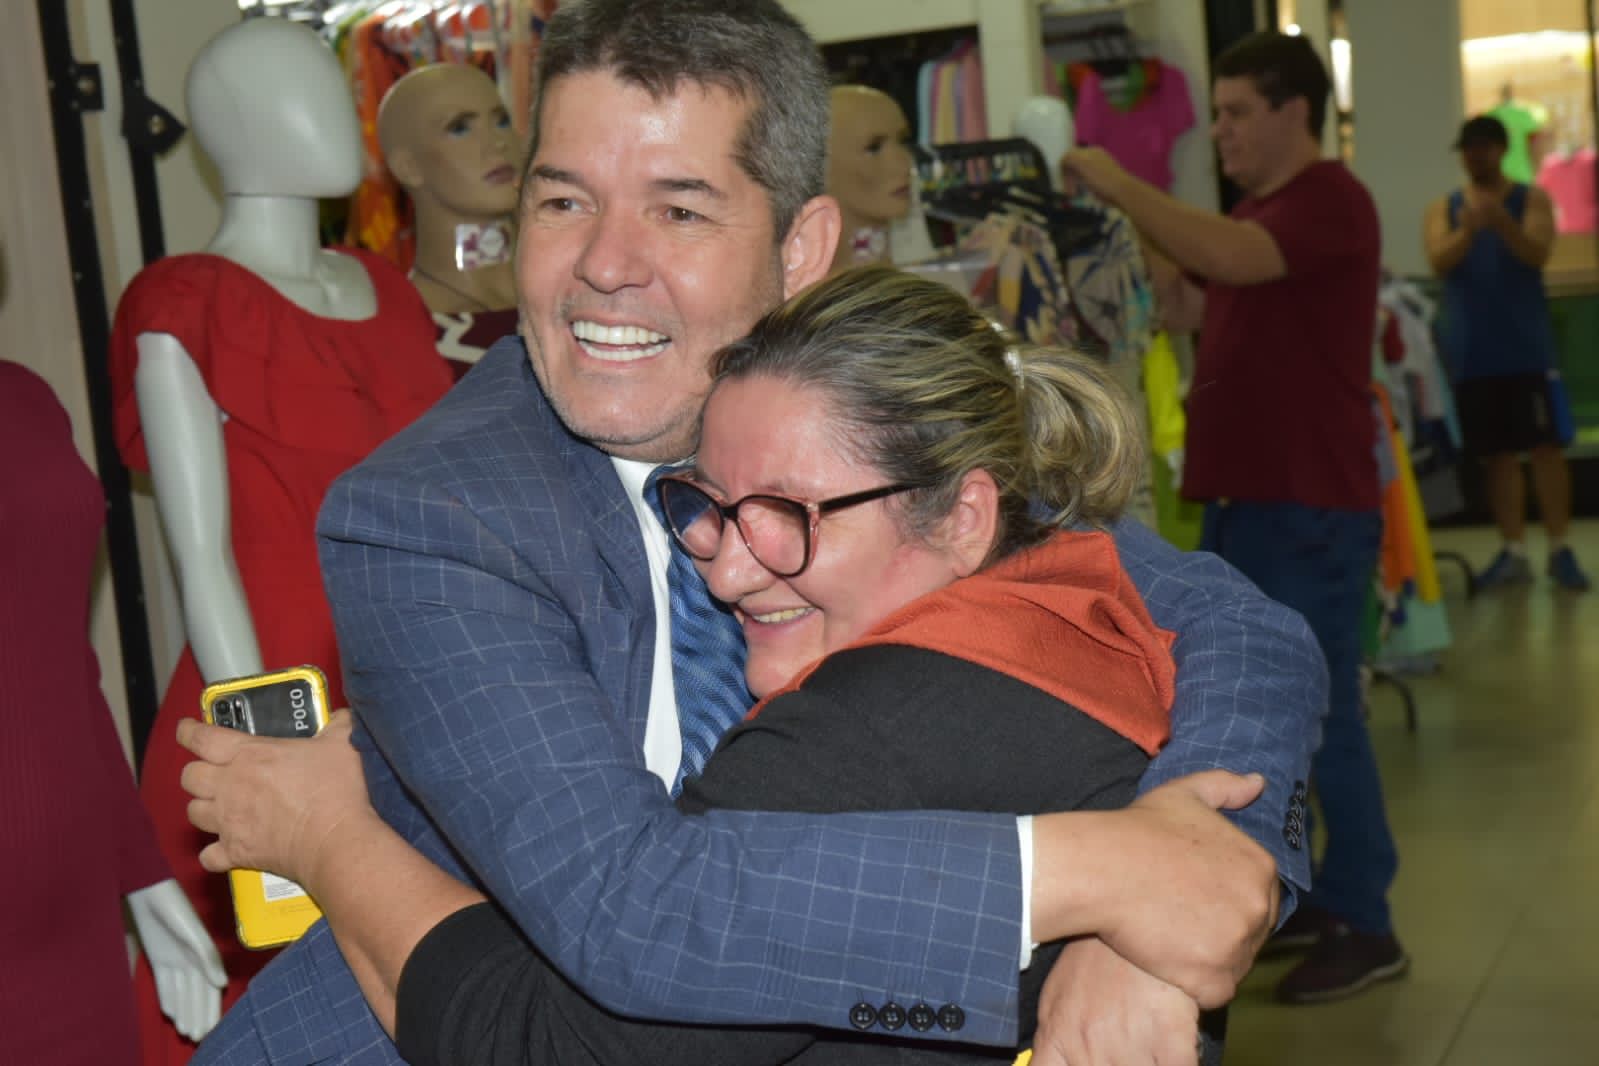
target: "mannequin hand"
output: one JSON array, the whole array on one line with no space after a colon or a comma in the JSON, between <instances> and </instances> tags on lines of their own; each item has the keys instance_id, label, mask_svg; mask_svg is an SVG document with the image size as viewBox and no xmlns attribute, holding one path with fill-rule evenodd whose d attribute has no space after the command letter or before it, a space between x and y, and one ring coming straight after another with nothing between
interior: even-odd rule
<instances>
[{"instance_id":1,"label":"mannequin hand","mask_svg":"<svg viewBox=\"0 0 1599 1066\"><path fill-rule=\"evenodd\" d=\"M1065 192L1075 194L1085 189L1115 205L1118 201L1117 191L1128 174L1111 155L1101 148L1089 147L1071 149L1061 159L1060 166Z\"/></svg>"},{"instance_id":2,"label":"mannequin hand","mask_svg":"<svg viewBox=\"0 0 1599 1066\"><path fill-rule=\"evenodd\" d=\"M322 861L338 848L330 842L350 823L361 818L378 818L369 801L359 756L350 743L353 719L347 710L339 710L317 736L309 740L256 737L189 719L178 723L178 742L199 758L184 768L180 782L193 798L188 806L189 821L203 831L215 833L220 837L201 851L200 862L206 869L217 872L234 868L263 869L294 880L308 889Z\"/></svg>"},{"instance_id":3,"label":"mannequin hand","mask_svg":"<svg viewBox=\"0 0 1599 1066\"><path fill-rule=\"evenodd\" d=\"M1129 1063L1152 1063L1158 1066L1197 1066L1198 1006L1180 990L1153 977L1123 959L1097 938L1087 937L1068 943L1049 973L1040 996L1037 1033L1034 1038L1033 1066L1112 1066Z\"/></svg>"},{"instance_id":4,"label":"mannequin hand","mask_svg":"<svg viewBox=\"0 0 1599 1066\"><path fill-rule=\"evenodd\" d=\"M198 1042L215 1026L220 1017L222 991L227 982L218 951L186 896L174 878L129 893L126 898L140 943L154 973L161 1009L185 1038Z\"/></svg>"}]
</instances>

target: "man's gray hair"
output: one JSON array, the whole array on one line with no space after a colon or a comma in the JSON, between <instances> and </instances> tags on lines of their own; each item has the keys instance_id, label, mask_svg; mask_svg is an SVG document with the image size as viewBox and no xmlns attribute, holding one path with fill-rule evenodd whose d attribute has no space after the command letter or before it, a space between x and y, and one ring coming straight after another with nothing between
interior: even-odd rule
<instances>
[{"instance_id":1,"label":"man's gray hair","mask_svg":"<svg viewBox=\"0 0 1599 1066\"><path fill-rule=\"evenodd\" d=\"M816 45L796 19L775 0L578 0L563 5L549 22L542 39L535 73L530 160L539 147L540 100L546 87L560 76L593 71L606 71L662 100L687 83L723 89L750 102L751 112L734 150L741 168L768 193L779 243L805 202L824 191L830 106L828 74Z\"/></svg>"}]
</instances>

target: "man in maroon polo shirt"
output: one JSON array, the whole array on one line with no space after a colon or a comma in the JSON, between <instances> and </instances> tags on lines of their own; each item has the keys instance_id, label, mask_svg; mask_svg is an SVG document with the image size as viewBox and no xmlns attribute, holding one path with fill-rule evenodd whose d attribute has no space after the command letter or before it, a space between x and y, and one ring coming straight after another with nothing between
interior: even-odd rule
<instances>
[{"instance_id":1,"label":"man in maroon polo shirt","mask_svg":"<svg viewBox=\"0 0 1599 1066\"><path fill-rule=\"evenodd\" d=\"M1203 288L1205 312L1188 406L1184 494L1207 503L1202 546L1235 564L1267 594L1305 615L1328 660L1331 699L1313 774L1327 838L1313 890L1274 941L1280 946L1311 947L1310 955L1277 986L1280 1000L1303 1004L1347 995L1405 972L1409 961L1394 934L1386 896L1398 865L1360 698L1361 619L1376 562L1381 530L1375 430L1370 384L1380 265L1380 227L1370 194L1340 162L1321 159L1320 140L1329 92L1328 74L1304 38L1259 32L1237 43L1215 62L1213 134L1224 171L1245 194L1228 218L1187 206L1129 174L1099 148L1073 150L1061 161L1065 175L1121 208L1153 245ZM1308 828L1293 833L1308 844Z\"/></svg>"}]
</instances>

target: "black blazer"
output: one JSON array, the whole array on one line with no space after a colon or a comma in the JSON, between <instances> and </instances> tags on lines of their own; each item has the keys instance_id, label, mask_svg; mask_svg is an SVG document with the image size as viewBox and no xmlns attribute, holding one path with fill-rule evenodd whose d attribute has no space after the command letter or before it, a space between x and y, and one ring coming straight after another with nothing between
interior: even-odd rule
<instances>
[{"instance_id":1,"label":"black blazer","mask_svg":"<svg viewBox=\"0 0 1599 1066\"><path fill-rule=\"evenodd\" d=\"M757 718L728 732L700 778L687 783L678 806L690 813L720 808L817 812L924 809L1029 813L1122 807L1132 800L1149 756L1103 724L1030 685L972 663L918 648L881 644L831 656L797 691L772 700ZM753 1066L794 1062L843 1066L1012 1062L1016 1050L893 1037L931 1020L930 1036L955 1019L938 1004L867 1002L858 1009L860 1033L802 1029L713 1028L627 1020L596 1006L559 974L490 903L459 912L432 930L408 959L399 988L397 1044L413 1066L467 1062L477 1066ZM1025 1044L1034 1030L1039 989L1061 944L1041 947L1021 978L1021 1033Z\"/></svg>"}]
</instances>

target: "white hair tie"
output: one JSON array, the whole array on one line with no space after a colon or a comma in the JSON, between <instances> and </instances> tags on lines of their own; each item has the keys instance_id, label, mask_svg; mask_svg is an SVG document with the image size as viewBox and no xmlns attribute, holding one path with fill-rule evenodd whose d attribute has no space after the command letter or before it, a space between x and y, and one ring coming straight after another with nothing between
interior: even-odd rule
<instances>
[{"instance_id":1,"label":"white hair tie","mask_svg":"<svg viewBox=\"0 0 1599 1066\"><path fill-rule=\"evenodd\" d=\"M1023 384L1023 368L1019 350L1014 346L1007 346L1003 356L1005 364L1019 385ZM1008 332L1004 326L993 319L989 319L989 326L1002 337L1006 336Z\"/></svg>"},{"instance_id":2,"label":"white hair tie","mask_svg":"<svg viewBox=\"0 0 1599 1066\"><path fill-rule=\"evenodd\" d=\"M1019 351L1014 347L1009 347L1004 354L1004 362L1015 378L1018 384L1023 383L1023 367Z\"/></svg>"}]
</instances>

